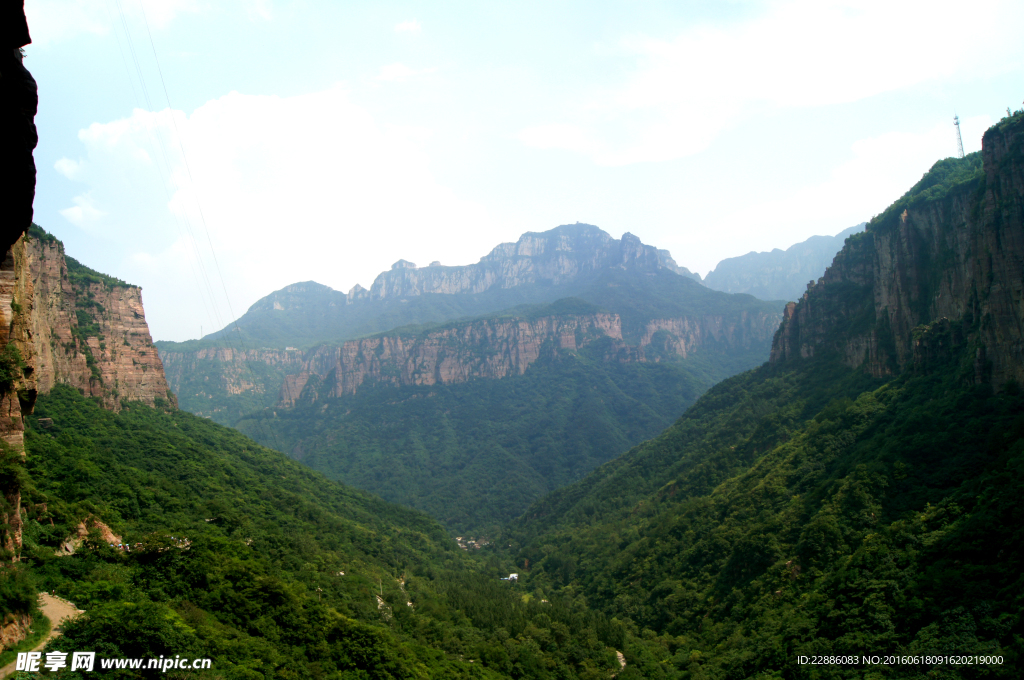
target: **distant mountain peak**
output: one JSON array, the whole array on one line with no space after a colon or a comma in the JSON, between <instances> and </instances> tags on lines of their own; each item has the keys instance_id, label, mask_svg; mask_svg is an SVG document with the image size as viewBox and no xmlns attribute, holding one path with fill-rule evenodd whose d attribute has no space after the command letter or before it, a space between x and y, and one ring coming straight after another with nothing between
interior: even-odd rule
<instances>
[{"instance_id":1,"label":"distant mountain peak","mask_svg":"<svg viewBox=\"0 0 1024 680\"><path fill-rule=\"evenodd\" d=\"M744 255L722 260L704 280L704 284L710 288L731 293L747 293L764 300L796 300L802 295L809 280L818 280L843 246L847 237L864 230L866 222L846 229L834 236L819 235L813 236L784 250L777 248L767 252L750 252Z\"/></svg>"}]
</instances>

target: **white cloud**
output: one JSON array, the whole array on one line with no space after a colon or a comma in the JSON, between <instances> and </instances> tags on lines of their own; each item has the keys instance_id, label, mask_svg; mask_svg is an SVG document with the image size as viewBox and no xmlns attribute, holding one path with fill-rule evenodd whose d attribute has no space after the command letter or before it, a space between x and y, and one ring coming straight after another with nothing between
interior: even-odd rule
<instances>
[{"instance_id":1,"label":"white cloud","mask_svg":"<svg viewBox=\"0 0 1024 680\"><path fill-rule=\"evenodd\" d=\"M377 79L381 81L392 82L402 82L414 77L435 72L436 68L414 69L401 63L395 63L381 67Z\"/></svg>"},{"instance_id":2,"label":"white cloud","mask_svg":"<svg viewBox=\"0 0 1024 680\"><path fill-rule=\"evenodd\" d=\"M88 230L107 214L96 207L95 202L90 192L87 192L78 196L74 197L73 201L76 205L60 211L60 214L73 224L81 228Z\"/></svg>"},{"instance_id":3,"label":"white cloud","mask_svg":"<svg viewBox=\"0 0 1024 680\"><path fill-rule=\"evenodd\" d=\"M63 157L54 163L55 169L62 175L69 179L76 180L80 168L80 164L73 160Z\"/></svg>"},{"instance_id":4,"label":"white cloud","mask_svg":"<svg viewBox=\"0 0 1024 680\"><path fill-rule=\"evenodd\" d=\"M133 255L125 260L122 277L147 287L147 313L157 337L173 338L195 333L200 322L208 331L228 318L203 225L205 221L236 315L273 289L312 278L343 291L358 282L367 286L399 256L415 261L474 261L493 245L479 226L489 223L485 211L434 181L424 145L431 132L420 127L381 126L339 86L322 92L291 97L230 94L206 103L189 116L173 112L189 157L186 170L174 140L170 112L135 111L130 118L91 126L80 134L89 158L79 164L76 176L91 185L87 198L61 213L78 226L88 225L90 233L130 246ZM213 303L205 279L209 278L219 312L204 320L191 318Z\"/></svg>"},{"instance_id":5,"label":"white cloud","mask_svg":"<svg viewBox=\"0 0 1024 680\"><path fill-rule=\"evenodd\" d=\"M400 33L420 33L422 29L418 20L412 19L414 20L403 21L395 26L394 31Z\"/></svg>"},{"instance_id":6,"label":"white cloud","mask_svg":"<svg viewBox=\"0 0 1024 680\"><path fill-rule=\"evenodd\" d=\"M540 133L553 126L549 122L526 128L519 139L537 148L561 148L588 154L597 164L610 166L678 158L704 150L724 130L747 118L782 109L849 103L932 80L977 72L983 63L991 76L993 64L1008 68L1024 58L1024 51L1014 32L1024 19L1024 5L1006 0L979 0L968 13L952 0L937 0L924 7L917 3L896 3L885 0L853 0L843 1L801 0L771 3L765 15L733 28L694 27L670 41L637 35L624 40L619 47L634 58L637 67L621 86L598 92L577 109L568 113L577 129L561 139Z\"/></svg>"}]
</instances>

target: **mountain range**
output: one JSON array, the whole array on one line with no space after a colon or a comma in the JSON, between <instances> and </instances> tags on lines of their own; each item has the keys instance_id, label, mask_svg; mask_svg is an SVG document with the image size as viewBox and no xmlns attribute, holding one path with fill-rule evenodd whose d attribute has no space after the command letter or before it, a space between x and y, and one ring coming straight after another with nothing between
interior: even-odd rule
<instances>
[{"instance_id":1,"label":"mountain range","mask_svg":"<svg viewBox=\"0 0 1024 680\"><path fill-rule=\"evenodd\" d=\"M208 658L209 670L172 669L169 678L581 678L1016 678L1024 651L1024 604L1021 600L1024 432L1024 112L1018 110L986 131L980 153L939 161L911 189L846 241L825 272L789 303L709 290L650 246L577 224L504 248L493 262L443 276L401 264L377 291L353 291L352 308L387 310L403 324L382 329L321 304L317 323L292 320L307 344L289 351L272 304L235 335L267 339L266 372L239 383L246 350L233 348L231 333L178 348L180 363L218 361L229 388L258 395L280 376L279 404L238 412L235 424L318 464L374 462L337 447L348 444L366 454L393 438L406 436L365 478L417 481L477 463L581 477L535 500L508 496L483 536L454 536L430 515L340 483L229 427L177 408L146 326L139 289L75 262L51 236L30 226L29 164L12 163L15 228L0 273L0 665L41 643L48 662L58 663L68 650L94 650L98 660ZM53 593L85 610L51 639L36 596ZM626 440L673 409L682 409L671 425L617 455L586 448L587 441ZM479 494L437 487L446 505L465 504ZM521 501L529 504L520 516L497 521ZM487 458L488 440L507 450ZM196 380L180 401L201 394ZM114 676L149 677L126 667Z\"/></svg>"},{"instance_id":2,"label":"mountain range","mask_svg":"<svg viewBox=\"0 0 1024 680\"><path fill-rule=\"evenodd\" d=\"M198 343L158 343L168 378L183 408L231 426L336 479L431 513L456 532L492 531L546 493L579 478L598 465L665 429L714 382L764 362L784 305L710 290L676 265L667 252L644 244L629 233L616 240L593 225L575 224L523 235L515 244L501 244L474 266L417 268L404 262L379 276L370 291L355 290L345 297L311 282L288 287L255 304L239 322L240 334L222 333ZM354 339L316 344L309 348L240 350L243 341L298 344L327 328L353 333L369 325L462 314L470 310L484 313L400 327Z\"/></svg>"}]
</instances>

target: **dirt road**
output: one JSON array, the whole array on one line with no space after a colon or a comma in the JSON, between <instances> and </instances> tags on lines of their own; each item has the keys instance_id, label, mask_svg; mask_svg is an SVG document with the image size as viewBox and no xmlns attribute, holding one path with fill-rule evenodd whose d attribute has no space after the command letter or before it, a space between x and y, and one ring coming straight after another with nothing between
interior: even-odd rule
<instances>
[{"instance_id":1,"label":"dirt road","mask_svg":"<svg viewBox=\"0 0 1024 680\"><path fill-rule=\"evenodd\" d=\"M72 619L85 612L78 609L71 603L58 597L52 596L48 593L39 593L40 608L45 616L51 621L51 630L47 637L38 644L32 651L41 651L51 639L61 634L61 625L64 621ZM0 669L0 680L15 673L16 662L15 661Z\"/></svg>"}]
</instances>

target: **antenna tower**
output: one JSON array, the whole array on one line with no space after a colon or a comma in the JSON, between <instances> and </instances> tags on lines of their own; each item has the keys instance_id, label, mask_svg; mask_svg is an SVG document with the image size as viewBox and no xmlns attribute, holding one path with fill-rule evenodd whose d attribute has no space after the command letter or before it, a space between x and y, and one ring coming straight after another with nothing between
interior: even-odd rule
<instances>
[{"instance_id":1,"label":"antenna tower","mask_svg":"<svg viewBox=\"0 0 1024 680\"><path fill-rule=\"evenodd\" d=\"M959 158L964 158L965 154L964 153L961 133L960 129L960 125L958 115L954 115L954 123L956 128L958 148L959 154Z\"/></svg>"}]
</instances>

